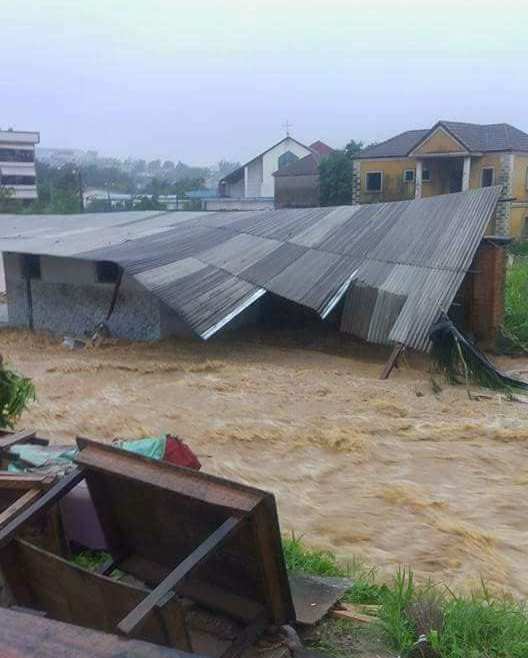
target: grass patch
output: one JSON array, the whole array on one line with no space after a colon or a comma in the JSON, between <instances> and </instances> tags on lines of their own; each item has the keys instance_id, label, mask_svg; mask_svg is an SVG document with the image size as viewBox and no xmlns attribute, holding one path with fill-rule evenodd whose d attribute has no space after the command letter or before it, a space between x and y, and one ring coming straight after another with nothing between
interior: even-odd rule
<instances>
[{"instance_id":1,"label":"grass patch","mask_svg":"<svg viewBox=\"0 0 528 658\"><path fill-rule=\"evenodd\" d=\"M365 567L361 561L355 559L342 563L330 551L313 550L304 545L301 538L297 538L293 535L289 538L283 538L283 550L288 571L295 573L301 572L321 576L348 577L352 579L353 584L346 594L344 600L351 603L379 604L386 587L375 582L375 571Z\"/></svg>"},{"instance_id":2,"label":"grass patch","mask_svg":"<svg viewBox=\"0 0 528 658\"><path fill-rule=\"evenodd\" d=\"M103 564L110 559L111 555L107 552L101 551L84 550L72 556L72 562L80 567L91 571L95 571Z\"/></svg>"},{"instance_id":3,"label":"grass patch","mask_svg":"<svg viewBox=\"0 0 528 658\"><path fill-rule=\"evenodd\" d=\"M517 258L507 272L505 291L505 318L504 323L507 337L511 336L512 341L528 346L528 258Z\"/></svg>"},{"instance_id":4,"label":"grass patch","mask_svg":"<svg viewBox=\"0 0 528 658\"><path fill-rule=\"evenodd\" d=\"M350 648L367 634L377 634L384 644L403 657L425 655L437 658L528 658L528 611L525 605L507 598L493 597L483 583L479 591L470 596L458 596L447 588L429 584L417 586L412 570L398 569L390 583L382 584L376 581L375 573L356 560L341 564L331 552L312 550L303 544L302 539L291 537L283 540L284 552L288 569L293 572L302 572L325 576L351 576L354 584L344 597L347 602L380 604L379 621L368 629L329 618L323 621L320 629L311 640L312 646L335 656L350 655Z\"/></svg>"}]
</instances>

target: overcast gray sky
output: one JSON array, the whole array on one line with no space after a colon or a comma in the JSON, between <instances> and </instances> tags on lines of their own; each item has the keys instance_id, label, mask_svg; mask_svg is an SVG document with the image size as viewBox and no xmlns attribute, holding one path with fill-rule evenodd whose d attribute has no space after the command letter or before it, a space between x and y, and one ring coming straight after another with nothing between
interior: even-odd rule
<instances>
[{"instance_id":1,"label":"overcast gray sky","mask_svg":"<svg viewBox=\"0 0 528 658\"><path fill-rule=\"evenodd\" d=\"M0 0L0 126L40 130L43 146L94 148L107 155L173 159L203 165L222 158L245 160L282 137L285 118L293 124L292 135L304 142L320 139L339 147L351 138L377 142L405 129L428 127L438 119L482 122L508 122L528 131L526 82L528 40L526 3L512 0L444 1L408 0L192 0Z\"/></svg>"}]
</instances>

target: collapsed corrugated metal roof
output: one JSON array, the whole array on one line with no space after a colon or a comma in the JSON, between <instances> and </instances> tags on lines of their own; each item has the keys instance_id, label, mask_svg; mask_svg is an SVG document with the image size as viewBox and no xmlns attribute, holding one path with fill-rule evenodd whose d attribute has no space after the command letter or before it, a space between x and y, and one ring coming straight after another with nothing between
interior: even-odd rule
<instances>
[{"instance_id":1,"label":"collapsed corrugated metal roof","mask_svg":"<svg viewBox=\"0 0 528 658\"><path fill-rule=\"evenodd\" d=\"M417 200L331 208L287 209L254 212L184 213L123 213L68 216L0 216L0 251L51 255L113 261L174 310L200 336L206 339L268 291L317 312L324 319L346 294L341 329L375 343L399 342L417 349L428 349L428 331L442 309L447 311L471 263L501 194L499 186Z\"/></svg>"}]
</instances>

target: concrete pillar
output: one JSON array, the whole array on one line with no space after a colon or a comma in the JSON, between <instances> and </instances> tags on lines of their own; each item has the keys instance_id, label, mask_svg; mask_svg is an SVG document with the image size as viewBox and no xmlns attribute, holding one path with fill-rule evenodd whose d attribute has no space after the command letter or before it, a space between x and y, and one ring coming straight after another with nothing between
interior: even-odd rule
<instances>
[{"instance_id":1,"label":"concrete pillar","mask_svg":"<svg viewBox=\"0 0 528 658\"><path fill-rule=\"evenodd\" d=\"M463 168L462 183L462 191L466 191L469 190L470 174L471 162L471 158L472 157L468 156L464 158Z\"/></svg>"},{"instance_id":2,"label":"concrete pillar","mask_svg":"<svg viewBox=\"0 0 528 658\"><path fill-rule=\"evenodd\" d=\"M247 199L248 193L248 168L246 165L244 168L244 192L243 197Z\"/></svg>"},{"instance_id":3,"label":"concrete pillar","mask_svg":"<svg viewBox=\"0 0 528 658\"><path fill-rule=\"evenodd\" d=\"M352 204L356 205L360 203L361 183L361 177L360 160L353 160L352 185Z\"/></svg>"},{"instance_id":4,"label":"concrete pillar","mask_svg":"<svg viewBox=\"0 0 528 658\"><path fill-rule=\"evenodd\" d=\"M416 163L415 187L415 198L418 199L422 197L422 182L423 168L423 164L421 160L417 160Z\"/></svg>"}]
</instances>

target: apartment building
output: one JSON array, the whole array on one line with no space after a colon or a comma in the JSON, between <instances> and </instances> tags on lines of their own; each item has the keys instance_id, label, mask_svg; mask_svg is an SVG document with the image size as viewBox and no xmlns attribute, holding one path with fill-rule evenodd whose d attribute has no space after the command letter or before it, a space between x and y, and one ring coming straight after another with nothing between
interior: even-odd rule
<instances>
[{"instance_id":1,"label":"apartment building","mask_svg":"<svg viewBox=\"0 0 528 658\"><path fill-rule=\"evenodd\" d=\"M40 140L40 133L32 131L17 131L10 129L8 130L0 130L0 183L2 187L11 190L12 198L25 204L37 199L36 173L35 166L35 146Z\"/></svg>"}]
</instances>

